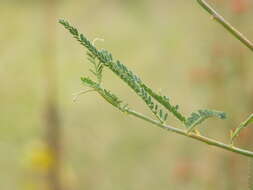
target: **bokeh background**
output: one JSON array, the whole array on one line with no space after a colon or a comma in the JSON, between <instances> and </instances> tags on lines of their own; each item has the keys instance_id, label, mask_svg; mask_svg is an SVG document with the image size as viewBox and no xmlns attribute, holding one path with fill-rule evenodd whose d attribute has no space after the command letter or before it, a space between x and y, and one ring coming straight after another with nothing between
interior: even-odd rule
<instances>
[{"instance_id":1,"label":"bokeh background","mask_svg":"<svg viewBox=\"0 0 253 190\"><path fill-rule=\"evenodd\" d=\"M193 0L105 0L1 0L0 7L1 28L0 33L0 161L0 189L11 190L127 190L169 190L208 190L219 189L230 190L247 189L249 173L249 159L241 156L202 144L193 140L163 131L135 118L120 113L94 93L89 93L78 98L77 102L72 101L74 93L84 89L79 78L89 74L89 65L86 59L85 51L57 21L60 18L66 18L90 39L103 38L104 42L97 41L96 45L109 50L153 88L169 96L174 104L179 104L185 115L200 108L207 108L225 111L230 115L227 121L211 120L202 125L201 133L229 143L229 131L234 128L253 111L253 87L252 82L253 54L219 25ZM209 0L211 4L248 37L253 40L253 29L252 25L253 7L251 0ZM109 72L105 72L104 85L125 100L133 107L140 111L150 115L142 102L122 82ZM235 143L239 146L253 150L252 129L246 129ZM182 127L170 116L168 121L171 125Z\"/></svg>"}]
</instances>

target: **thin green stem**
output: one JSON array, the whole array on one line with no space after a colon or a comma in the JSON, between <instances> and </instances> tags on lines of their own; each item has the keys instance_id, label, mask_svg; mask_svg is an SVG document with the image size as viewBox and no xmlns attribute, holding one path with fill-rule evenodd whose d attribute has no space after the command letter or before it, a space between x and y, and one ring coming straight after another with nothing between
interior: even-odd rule
<instances>
[{"instance_id":1,"label":"thin green stem","mask_svg":"<svg viewBox=\"0 0 253 190\"><path fill-rule=\"evenodd\" d=\"M227 30L235 37L240 41L252 51L253 51L253 43L248 39L240 32L236 29L227 21L220 15L207 3L203 0L197 0L197 1L206 11L212 15L213 19L214 19L218 22Z\"/></svg>"},{"instance_id":2,"label":"thin green stem","mask_svg":"<svg viewBox=\"0 0 253 190\"><path fill-rule=\"evenodd\" d=\"M216 140L206 137L199 135L195 133L189 133L188 135L187 131L173 127L172 126L163 124L158 121L152 119L142 114L130 109L129 109L125 111L127 112L127 113L141 119L153 124L161 128L178 134L189 137L194 139L205 143L209 145L214 146L233 152L249 157L253 157L253 152L235 147L229 144L225 144Z\"/></svg>"}]
</instances>

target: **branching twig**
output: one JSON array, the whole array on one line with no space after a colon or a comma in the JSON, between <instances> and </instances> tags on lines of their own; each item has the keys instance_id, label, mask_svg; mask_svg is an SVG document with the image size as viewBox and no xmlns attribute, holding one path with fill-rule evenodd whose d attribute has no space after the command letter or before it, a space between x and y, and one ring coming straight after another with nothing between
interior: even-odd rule
<instances>
[{"instance_id":1,"label":"branching twig","mask_svg":"<svg viewBox=\"0 0 253 190\"><path fill-rule=\"evenodd\" d=\"M169 125L161 124L161 123L146 116L142 114L135 111L129 109L127 112L129 114L139 118L155 125L166 130L179 134L185 136L189 137L194 139L205 143L209 145L218 147L229 151L233 152L250 157L253 157L253 152L235 147L229 144L225 144L219 141L206 137L199 135L200 134L190 133L188 135L187 131L177 128L173 127Z\"/></svg>"},{"instance_id":2,"label":"branching twig","mask_svg":"<svg viewBox=\"0 0 253 190\"><path fill-rule=\"evenodd\" d=\"M217 117L221 119L225 119L225 113L212 110L200 110L197 112L192 113L190 117L183 116L178 110L178 106L173 106L170 102L168 96L162 96L156 93L144 84L138 76L136 75L123 64L119 61L114 59L111 53L105 50L99 50L82 34L65 20L58 21L81 43L81 45L87 48L89 57L89 61L93 64L95 70L91 72L98 78L98 83L87 77L83 77L82 80L85 85L95 90L109 103L121 111L146 121L159 127L184 136L186 136L205 143L209 145L214 146L249 157L253 157L253 152L235 147L231 144L226 144L216 140L206 137L190 131L195 128L195 126L201 123L208 118L213 117ZM154 120L127 107L127 104L123 105L121 100L109 90L103 89L101 85L102 73L103 68L109 69L130 87L146 104L158 119L159 120ZM203 0L197 0L198 3L213 16L213 18L221 24L231 33L245 45L253 51L253 44L214 10ZM169 112L182 122L182 124L189 129L184 130L167 125L164 124L167 118L168 112ZM167 108L165 110L161 108L161 107Z\"/></svg>"}]
</instances>

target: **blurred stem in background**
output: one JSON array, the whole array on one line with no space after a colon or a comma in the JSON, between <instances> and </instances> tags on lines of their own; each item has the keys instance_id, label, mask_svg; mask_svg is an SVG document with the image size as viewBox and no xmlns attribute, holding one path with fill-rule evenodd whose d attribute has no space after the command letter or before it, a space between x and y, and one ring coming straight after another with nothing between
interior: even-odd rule
<instances>
[{"instance_id":1,"label":"blurred stem in background","mask_svg":"<svg viewBox=\"0 0 253 190\"><path fill-rule=\"evenodd\" d=\"M45 142L48 147L50 155L52 159L52 165L48 168L46 176L46 182L49 190L62 190L60 175L61 175L60 169L61 167L61 132L59 114L57 92L57 71L55 61L55 44L56 34L55 36L56 28L56 14L55 16L56 8L56 0L45 0L44 3L45 8L44 15L45 20L44 33L45 33L44 40L44 61L45 81L46 85L45 92L44 116L43 120L44 122L45 138Z\"/></svg>"},{"instance_id":2,"label":"blurred stem in background","mask_svg":"<svg viewBox=\"0 0 253 190\"><path fill-rule=\"evenodd\" d=\"M206 2L203 0L197 0L197 1L201 6L204 9L210 14L211 14L212 18L222 25L222 26L236 38L240 41L247 47L252 51L253 51L253 43L249 40L240 32L235 28L219 14Z\"/></svg>"},{"instance_id":3,"label":"blurred stem in background","mask_svg":"<svg viewBox=\"0 0 253 190\"><path fill-rule=\"evenodd\" d=\"M239 125L240 121L242 120L241 113L243 113L243 115L247 115L252 112L252 103L249 102L252 101L252 94L247 91L247 83L250 83L247 79L247 73L246 71L249 66L249 62L245 61L247 56L246 52L242 49L240 43L232 46L226 43L222 43L222 37L220 38L218 37L215 43L212 48L210 55L211 55L210 65L208 70L213 73L214 73L213 78L211 81L213 88L213 92L215 92L211 101L210 102L210 106L218 102L222 105L225 101L231 101L231 100L222 98L222 94L228 94L232 95L232 100L236 99L240 99L240 104L237 109L233 109L230 111L234 116L230 120L226 128L228 128L235 123ZM238 183L238 179L240 179L241 175L241 168L248 167L245 161L243 164L236 155L224 155L225 162L223 161L219 164L224 168L227 185L226 189L231 190L235 190L239 188L240 183ZM231 19L235 25L241 28L242 24L243 17L248 11L250 7L247 4L245 0L233 0L226 5L230 5L232 14L231 15ZM234 28L230 29L230 24L225 21L225 25L222 21L223 19L221 16L217 16L219 24L220 23L230 32L236 37L250 49L252 50L252 43L245 38L242 34L237 32ZM251 142L252 136L249 128L244 130L241 135L241 141L243 145L249 148L253 146ZM236 77L237 82L239 83L235 84L233 88L229 88L230 85ZM230 64L229 71L227 68L226 64ZM235 86L239 86L240 90L236 90ZM208 13L214 14L218 14L211 11ZM219 19L221 17L221 22ZM250 170L252 169L250 166Z\"/></svg>"},{"instance_id":4,"label":"blurred stem in background","mask_svg":"<svg viewBox=\"0 0 253 190\"><path fill-rule=\"evenodd\" d=\"M242 110L239 107L238 111L247 115L252 112L253 105L252 104L252 94L248 88L247 89L247 84L252 83L247 79L252 79L247 77L247 68L250 68L250 62L245 61L247 56L246 52L239 46L231 46L230 49L231 55L229 56L233 59L231 61L233 65L232 68L232 77L234 78L236 77L239 83L237 84L240 88L240 90L236 91L238 95L237 96L240 100ZM232 19L239 28L244 18L245 14L249 12L250 8L249 3L245 0L235 0L231 2L231 6L233 13ZM241 173L240 168L244 167L244 168L248 167L249 175L252 171L252 167L247 165L245 161L244 163L245 165L240 164L238 157L232 156L235 158L230 158L230 164L227 168L235 168L235 171L233 171L233 179L229 180L230 184L229 190L236 187L236 180L240 178L239 174ZM242 132L241 137L241 142L244 146L249 148L252 147L252 134L249 127ZM249 188L252 189L252 182L249 181ZM241 118L237 119L235 123L240 123ZM253 163L251 157L248 162L252 165ZM231 169L228 172L228 179L231 175ZM240 115L240 113L235 113L235 115Z\"/></svg>"}]
</instances>

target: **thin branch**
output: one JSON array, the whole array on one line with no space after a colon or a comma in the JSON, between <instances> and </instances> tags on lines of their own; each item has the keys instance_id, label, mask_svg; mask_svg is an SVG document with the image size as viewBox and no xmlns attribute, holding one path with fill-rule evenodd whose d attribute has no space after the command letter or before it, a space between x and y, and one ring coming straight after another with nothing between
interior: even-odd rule
<instances>
[{"instance_id":1,"label":"thin branch","mask_svg":"<svg viewBox=\"0 0 253 190\"><path fill-rule=\"evenodd\" d=\"M100 61L103 65L107 67L111 70L132 88L142 99L156 115L159 106L153 103L152 98L153 98L166 108L166 104L169 104L166 96L166 100L165 102L164 97L157 95L153 92L147 88L146 89L138 76L137 76L124 65L119 62L121 61L114 61L111 54L105 50L98 50L83 34L79 34L78 30L72 26L65 20L61 20L59 21L83 46L87 48L90 53ZM243 155L249 157L253 157L253 152L235 147L231 144L225 144L216 140L206 137L200 135L196 133L190 132L190 133L185 130L180 129L161 123L160 121L154 120L142 114L130 109L125 106L121 106L122 101L118 97L107 90L100 87L97 83L86 77L82 77L82 81L88 86L95 89L106 101L115 107L122 111L146 121L159 127L181 135L192 138L207 144L213 146L220 148ZM232 31L233 35L241 34L234 29L220 16L211 8L201 0L196 0L209 12L220 22L229 30ZM168 110L175 115L176 115L172 109L171 111L170 105ZM239 35L239 39L242 37L242 41L246 39ZM177 105L172 107L175 109L178 109ZM219 115L222 119L224 116ZM180 119L184 123L184 119ZM253 51L253 44L252 49Z\"/></svg>"},{"instance_id":2,"label":"thin branch","mask_svg":"<svg viewBox=\"0 0 253 190\"><path fill-rule=\"evenodd\" d=\"M197 1L206 11L212 15L213 19L214 19L218 22L226 29L235 37L240 41L252 51L253 51L253 43L248 39L240 32L236 29L227 21L220 15L207 3L203 0L197 0Z\"/></svg>"},{"instance_id":3,"label":"thin branch","mask_svg":"<svg viewBox=\"0 0 253 190\"><path fill-rule=\"evenodd\" d=\"M152 119L142 114L130 109L129 109L125 111L129 114L139 118L153 124L161 128L178 134L189 137L194 139L205 143L209 145L214 146L233 152L249 157L253 157L253 152L235 147L230 144L225 144L216 140L193 133L188 134L187 131L173 127L172 126L163 124L158 121Z\"/></svg>"}]
</instances>

